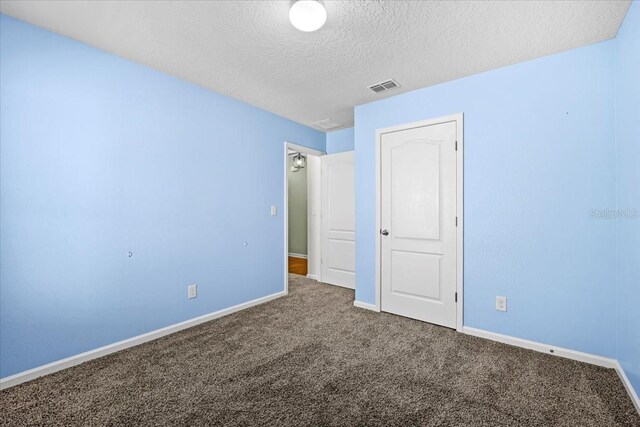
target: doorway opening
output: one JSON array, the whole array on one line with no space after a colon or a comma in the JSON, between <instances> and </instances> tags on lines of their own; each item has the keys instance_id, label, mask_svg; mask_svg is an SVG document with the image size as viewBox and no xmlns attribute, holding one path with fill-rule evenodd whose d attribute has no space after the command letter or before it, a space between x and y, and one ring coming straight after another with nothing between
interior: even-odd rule
<instances>
[{"instance_id":1,"label":"doorway opening","mask_svg":"<svg viewBox=\"0 0 640 427\"><path fill-rule=\"evenodd\" d=\"M309 253L308 249L309 219L308 211L309 197L313 190L308 188L309 178L315 171L308 173L309 169L315 166L310 154L304 154L299 151L288 149L287 159L288 213L288 273L308 276L308 259Z\"/></svg>"},{"instance_id":2,"label":"doorway opening","mask_svg":"<svg viewBox=\"0 0 640 427\"><path fill-rule=\"evenodd\" d=\"M288 292L289 274L298 274L323 283L355 289L355 188L354 151L329 154L285 141L284 148L284 254L284 290Z\"/></svg>"},{"instance_id":3,"label":"doorway opening","mask_svg":"<svg viewBox=\"0 0 640 427\"><path fill-rule=\"evenodd\" d=\"M321 249L320 244L320 223L321 201L320 196L321 156L326 154L321 151L312 149L285 141L285 151L284 220L284 240L285 252L284 257L285 289L288 293L288 274L295 274L302 275L315 280L320 280Z\"/></svg>"}]
</instances>

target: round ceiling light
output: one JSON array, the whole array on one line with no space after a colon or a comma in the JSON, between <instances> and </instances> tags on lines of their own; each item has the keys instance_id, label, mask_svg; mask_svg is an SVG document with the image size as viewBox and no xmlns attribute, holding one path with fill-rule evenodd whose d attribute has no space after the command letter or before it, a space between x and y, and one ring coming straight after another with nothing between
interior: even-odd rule
<instances>
[{"instance_id":1,"label":"round ceiling light","mask_svg":"<svg viewBox=\"0 0 640 427\"><path fill-rule=\"evenodd\" d=\"M289 18L294 27L303 32L312 32L317 30L325 24L327 17L327 12L324 6L320 1L314 0L297 0L291 7L289 13Z\"/></svg>"}]
</instances>

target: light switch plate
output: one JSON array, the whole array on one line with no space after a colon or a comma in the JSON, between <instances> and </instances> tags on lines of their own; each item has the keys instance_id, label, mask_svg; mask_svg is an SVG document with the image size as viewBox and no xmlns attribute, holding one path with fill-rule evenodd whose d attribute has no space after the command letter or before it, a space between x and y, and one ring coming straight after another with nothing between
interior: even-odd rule
<instances>
[{"instance_id":1,"label":"light switch plate","mask_svg":"<svg viewBox=\"0 0 640 427\"><path fill-rule=\"evenodd\" d=\"M277 214L277 206L275 205L271 205L271 216L276 216Z\"/></svg>"}]
</instances>

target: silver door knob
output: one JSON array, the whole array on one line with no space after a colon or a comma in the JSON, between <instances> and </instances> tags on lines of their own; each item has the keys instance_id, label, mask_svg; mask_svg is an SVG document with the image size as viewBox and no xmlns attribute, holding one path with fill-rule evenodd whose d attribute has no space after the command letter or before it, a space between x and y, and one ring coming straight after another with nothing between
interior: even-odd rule
<instances>
[{"instance_id":1,"label":"silver door knob","mask_svg":"<svg viewBox=\"0 0 640 427\"><path fill-rule=\"evenodd\" d=\"M389 235L389 231L385 229L383 231L382 229L380 233L384 236L385 236Z\"/></svg>"}]
</instances>

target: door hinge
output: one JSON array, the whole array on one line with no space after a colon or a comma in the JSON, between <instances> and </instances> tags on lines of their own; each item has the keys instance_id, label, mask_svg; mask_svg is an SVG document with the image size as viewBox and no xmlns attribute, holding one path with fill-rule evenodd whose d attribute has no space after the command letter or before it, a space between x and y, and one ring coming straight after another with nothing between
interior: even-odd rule
<instances>
[{"instance_id":1,"label":"door hinge","mask_svg":"<svg viewBox=\"0 0 640 427\"><path fill-rule=\"evenodd\" d=\"M458 151L458 142L456 139L455 144L455 151Z\"/></svg>"},{"instance_id":2,"label":"door hinge","mask_svg":"<svg viewBox=\"0 0 640 427\"><path fill-rule=\"evenodd\" d=\"M458 224L458 218L456 215L455 220L455 225L457 228Z\"/></svg>"},{"instance_id":3,"label":"door hinge","mask_svg":"<svg viewBox=\"0 0 640 427\"><path fill-rule=\"evenodd\" d=\"M455 301L457 304L458 300L458 294L459 293L455 292Z\"/></svg>"}]
</instances>

